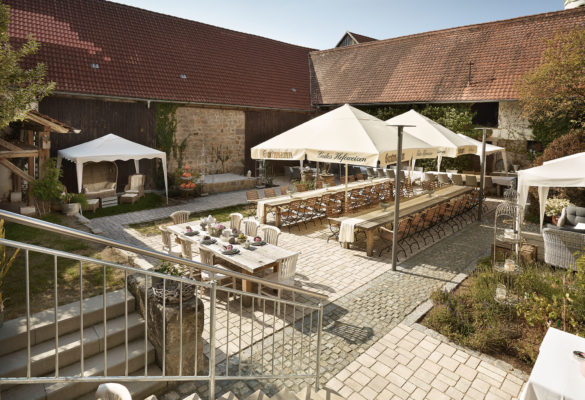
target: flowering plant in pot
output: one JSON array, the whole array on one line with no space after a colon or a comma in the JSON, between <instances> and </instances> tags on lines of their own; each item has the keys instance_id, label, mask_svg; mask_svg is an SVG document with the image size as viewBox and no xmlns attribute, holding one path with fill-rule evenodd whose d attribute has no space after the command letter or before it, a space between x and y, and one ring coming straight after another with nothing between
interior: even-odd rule
<instances>
[{"instance_id":1,"label":"flowering plant in pot","mask_svg":"<svg viewBox=\"0 0 585 400\"><path fill-rule=\"evenodd\" d=\"M81 207L87 206L88 203L85 195L81 193L77 194L71 193L63 193L60 198L62 203L62 212L67 215L72 215L80 212Z\"/></svg>"},{"instance_id":2,"label":"flowering plant in pot","mask_svg":"<svg viewBox=\"0 0 585 400\"><path fill-rule=\"evenodd\" d=\"M546 200L545 207L545 214L552 218L553 223L556 225L563 209L572 204L568 199L560 198L554 198L550 198Z\"/></svg>"},{"instance_id":3,"label":"flowering plant in pot","mask_svg":"<svg viewBox=\"0 0 585 400\"><path fill-rule=\"evenodd\" d=\"M2 290L3 283L5 278L13 264L20 249L16 249L12 255L8 257L5 246L0 246L0 326L2 326L4 319L4 300ZM4 220L0 220L0 238L5 238Z\"/></svg>"}]
</instances>

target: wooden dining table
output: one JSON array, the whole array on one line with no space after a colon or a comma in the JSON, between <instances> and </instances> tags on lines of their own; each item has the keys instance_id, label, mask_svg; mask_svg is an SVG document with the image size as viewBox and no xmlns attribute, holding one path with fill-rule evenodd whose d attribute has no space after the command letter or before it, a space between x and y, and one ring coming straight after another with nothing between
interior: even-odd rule
<instances>
[{"instance_id":1,"label":"wooden dining table","mask_svg":"<svg viewBox=\"0 0 585 400\"><path fill-rule=\"evenodd\" d=\"M394 202L385 211L380 208L360 213L351 214L340 217L332 217L328 219L341 225L345 221L351 219L360 221L355 223L355 228L366 233L366 252L368 256L372 256L373 252L375 233L378 228L392 223L394 219ZM452 185L436 190L432 195L424 194L408 200L404 200L400 202L399 218L403 218L416 213L474 190L472 187ZM343 245L347 248L349 248L350 243L344 241Z\"/></svg>"},{"instance_id":2,"label":"wooden dining table","mask_svg":"<svg viewBox=\"0 0 585 400\"><path fill-rule=\"evenodd\" d=\"M345 183L340 185L330 186L330 187L294 193L268 198L263 198L249 201L257 204L257 216L259 217L262 224L266 224L266 219L268 208L275 208L275 226L281 226L281 220L280 211L278 207L286 205L296 200L306 200L315 197L320 197L326 194L333 194L346 191ZM359 181L348 183L348 191L358 188L364 188L391 181L389 178L374 178L376 179Z\"/></svg>"},{"instance_id":3,"label":"wooden dining table","mask_svg":"<svg viewBox=\"0 0 585 400\"><path fill-rule=\"evenodd\" d=\"M225 247L229 244L223 236L211 238L216 239L216 243L207 245L200 243L205 236L210 236L206 231L202 230L200 224L195 221L180 224L167 226L166 229L170 232L176 235L181 235L199 248L207 250L213 254L214 260L221 260L221 264L230 267L238 272L250 275L259 276L261 272L267 269L272 269L278 271L279 261L295 254L295 252L268 243L262 246L251 246L246 250L242 244L232 244L233 248L238 249L239 253L232 255L224 254ZM242 280L242 290L248 292L253 292L253 287L252 282L246 280ZM192 230L199 231L199 235L189 236L185 235L187 226L191 227ZM253 241L253 237L249 237L249 241Z\"/></svg>"}]
</instances>

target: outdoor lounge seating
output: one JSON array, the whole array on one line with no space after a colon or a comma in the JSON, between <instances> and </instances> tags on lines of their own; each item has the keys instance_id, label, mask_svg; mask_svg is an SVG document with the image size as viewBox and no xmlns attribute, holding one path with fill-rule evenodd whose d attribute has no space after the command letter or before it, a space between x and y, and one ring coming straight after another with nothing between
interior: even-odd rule
<instances>
[{"instance_id":1,"label":"outdoor lounge seating","mask_svg":"<svg viewBox=\"0 0 585 400\"><path fill-rule=\"evenodd\" d=\"M585 234L558 229L544 228L543 233L545 256L545 262L554 266L569 269L576 269L576 261L579 256L585 249Z\"/></svg>"},{"instance_id":2,"label":"outdoor lounge seating","mask_svg":"<svg viewBox=\"0 0 585 400\"><path fill-rule=\"evenodd\" d=\"M585 207L579 207L571 205L563 209L559 222L557 226L549 225L548 227L553 227L558 229L580 233L585 234L585 229L576 229L577 224L581 223L585 225Z\"/></svg>"},{"instance_id":3,"label":"outdoor lounge seating","mask_svg":"<svg viewBox=\"0 0 585 400\"><path fill-rule=\"evenodd\" d=\"M113 162L106 161L96 162L98 163L90 162L86 163L83 170L82 191L88 199L111 197L116 196L116 190L118 171L117 165Z\"/></svg>"},{"instance_id":4,"label":"outdoor lounge seating","mask_svg":"<svg viewBox=\"0 0 585 400\"><path fill-rule=\"evenodd\" d=\"M120 198L120 203L134 203L142 197L144 196L144 189L145 175L141 174L133 174L128 177L128 184L124 188L124 192Z\"/></svg>"}]
</instances>

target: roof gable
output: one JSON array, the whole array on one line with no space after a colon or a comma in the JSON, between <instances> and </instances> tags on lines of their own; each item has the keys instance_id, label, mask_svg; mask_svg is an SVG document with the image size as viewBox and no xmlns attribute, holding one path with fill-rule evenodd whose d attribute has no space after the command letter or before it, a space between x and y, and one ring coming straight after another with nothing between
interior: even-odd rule
<instances>
[{"instance_id":1,"label":"roof gable","mask_svg":"<svg viewBox=\"0 0 585 400\"><path fill-rule=\"evenodd\" d=\"M233 31L197 22L169 16L115 3L95 0L53 0L33 1L5 0L11 8L10 34L14 44L20 45L30 33L42 44L39 52L29 62L44 62L48 68L48 79L57 82L56 92L197 103L308 110L310 106L308 63L307 55L310 49L257 36Z\"/></svg>"},{"instance_id":2,"label":"roof gable","mask_svg":"<svg viewBox=\"0 0 585 400\"><path fill-rule=\"evenodd\" d=\"M557 32L585 27L585 7L575 9L430 32L310 53L313 104L330 105L349 103L354 104L369 104L433 102L468 102L514 100L518 98L514 87L517 79L540 63L547 40L553 38Z\"/></svg>"}]
</instances>

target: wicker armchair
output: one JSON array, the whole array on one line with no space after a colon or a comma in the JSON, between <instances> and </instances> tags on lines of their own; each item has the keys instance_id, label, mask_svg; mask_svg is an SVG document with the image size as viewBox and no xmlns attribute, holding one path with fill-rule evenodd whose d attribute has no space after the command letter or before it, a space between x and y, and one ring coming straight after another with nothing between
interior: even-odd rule
<instances>
[{"instance_id":1,"label":"wicker armchair","mask_svg":"<svg viewBox=\"0 0 585 400\"><path fill-rule=\"evenodd\" d=\"M544 228L543 234L545 253L545 262L554 266L565 268L576 269L576 261L579 256L585 249L585 234L567 231L551 228Z\"/></svg>"}]
</instances>

